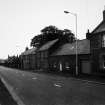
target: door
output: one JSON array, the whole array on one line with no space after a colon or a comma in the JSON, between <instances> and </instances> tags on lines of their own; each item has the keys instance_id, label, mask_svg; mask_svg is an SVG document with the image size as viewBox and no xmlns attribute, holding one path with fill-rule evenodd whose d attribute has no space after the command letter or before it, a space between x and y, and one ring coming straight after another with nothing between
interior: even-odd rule
<instances>
[{"instance_id":1,"label":"door","mask_svg":"<svg viewBox=\"0 0 105 105\"><path fill-rule=\"evenodd\" d=\"M88 60L84 60L83 62L82 60L82 73L89 74L91 73L91 66L89 61Z\"/></svg>"}]
</instances>

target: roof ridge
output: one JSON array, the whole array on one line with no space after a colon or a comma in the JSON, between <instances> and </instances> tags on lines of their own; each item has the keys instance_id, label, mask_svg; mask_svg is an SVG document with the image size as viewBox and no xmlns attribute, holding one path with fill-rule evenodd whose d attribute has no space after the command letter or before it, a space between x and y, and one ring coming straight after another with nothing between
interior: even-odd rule
<instances>
[{"instance_id":1,"label":"roof ridge","mask_svg":"<svg viewBox=\"0 0 105 105\"><path fill-rule=\"evenodd\" d=\"M40 51L45 50L50 48L48 47L50 47L58 41L60 39L54 39L56 40L49 41L41 46L38 51Z\"/></svg>"},{"instance_id":2,"label":"roof ridge","mask_svg":"<svg viewBox=\"0 0 105 105\"><path fill-rule=\"evenodd\" d=\"M95 28L91 33L94 33L104 22L105 24L105 21L101 21Z\"/></svg>"}]
</instances>

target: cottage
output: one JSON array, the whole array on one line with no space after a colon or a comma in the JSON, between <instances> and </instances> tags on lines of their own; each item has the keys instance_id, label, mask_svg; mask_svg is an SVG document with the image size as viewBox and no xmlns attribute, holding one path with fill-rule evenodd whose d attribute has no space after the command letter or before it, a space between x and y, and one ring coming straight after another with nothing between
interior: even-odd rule
<instances>
[{"instance_id":1,"label":"cottage","mask_svg":"<svg viewBox=\"0 0 105 105\"><path fill-rule=\"evenodd\" d=\"M31 69L29 70L35 70L36 68L36 48L31 48L33 49L29 49L22 53L21 55L21 59L22 67L20 68L27 70Z\"/></svg>"},{"instance_id":2,"label":"cottage","mask_svg":"<svg viewBox=\"0 0 105 105\"><path fill-rule=\"evenodd\" d=\"M73 44L69 43L66 43L62 45L51 55L49 59L50 65L50 70L55 71L69 72L70 73L75 74L76 68L76 42L72 43ZM85 40L78 40L77 43L77 50L78 70L79 73L86 73L90 74L91 73L90 69L91 71L90 56L90 41L87 39L83 39Z\"/></svg>"}]
</instances>

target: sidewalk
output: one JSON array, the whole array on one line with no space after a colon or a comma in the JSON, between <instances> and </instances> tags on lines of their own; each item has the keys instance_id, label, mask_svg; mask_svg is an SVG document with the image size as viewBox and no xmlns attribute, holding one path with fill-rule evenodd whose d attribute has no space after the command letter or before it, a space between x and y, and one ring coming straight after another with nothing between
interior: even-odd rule
<instances>
[{"instance_id":1,"label":"sidewalk","mask_svg":"<svg viewBox=\"0 0 105 105\"><path fill-rule=\"evenodd\" d=\"M34 73L42 73L56 76L62 76L68 78L70 77L79 79L83 80L92 81L96 82L105 83L105 77L103 76L97 76L93 75L81 74L78 76L73 75L69 73L57 72L49 72L45 71L47 72L43 71L34 71Z\"/></svg>"},{"instance_id":2,"label":"sidewalk","mask_svg":"<svg viewBox=\"0 0 105 105\"><path fill-rule=\"evenodd\" d=\"M70 77L80 79L82 80L83 78L83 80L92 81L98 82L105 83L105 76L99 76L93 75L81 74L78 76L73 75L73 74L61 72L47 71L43 71L42 69L40 70L30 70L32 71L28 70L27 71L27 72L40 73L42 73L56 76L62 76L68 78ZM24 70L18 69L21 71L26 71Z\"/></svg>"},{"instance_id":3,"label":"sidewalk","mask_svg":"<svg viewBox=\"0 0 105 105\"><path fill-rule=\"evenodd\" d=\"M83 74L85 75L81 75L77 78L83 79L87 79L86 80L98 82L103 83L105 83L105 77L103 76L90 75L87 75Z\"/></svg>"}]
</instances>

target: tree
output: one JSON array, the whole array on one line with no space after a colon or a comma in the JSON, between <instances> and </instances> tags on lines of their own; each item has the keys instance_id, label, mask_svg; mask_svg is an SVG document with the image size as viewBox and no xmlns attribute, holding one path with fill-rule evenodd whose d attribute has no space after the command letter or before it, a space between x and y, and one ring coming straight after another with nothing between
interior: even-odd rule
<instances>
[{"instance_id":1,"label":"tree","mask_svg":"<svg viewBox=\"0 0 105 105\"><path fill-rule=\"evenodd\" d=\"M44 41L42 34L38 34L40 35L34 36L31 40L31 46L36 47L40 47Z\"/></svg>"},{"instance_id":2,"label":"tree","mask_svg":"<svg viewBox=\"0 0 105 105\"><path fill-rule=\"evenodd\" d=\"M48 26L44 28L41 30L41 34L39 34L33 37L31 41L31 44L30 45L34 47L39 47L46 43L46 42L56 39L58 39L64 42L71 42L72 43L75 39L74 35L71 31L67 29L61 30L59 29L55 26L49 25L51 26Z\"/></svg>"},{"instance_id":3,"label":"tree","mask_svg":"<svg viewBox=\"0 0 105 105\"><path fill-rule=\"evenodd\" d=\"M42 37L42 41L40 42L43 42L42 45L47 42L58 38L58 40L61 36L62 38L63 33L62 35L62 30L60 30L56 27L51 25L49 26L48 26L41 30Z\"/></svg>"},{"instance_id":4,"label":"tree","mask_svg":"<svg viewBox=\"0 0 105 105\"><path fill-rule=\"evenodd\" d=\"M64 29L63 32L63 39L66 40L66 41L71 43L75 41L76 39L74 35L71 31L72 30Z\"/></svg>"},{"instance_id":5,"label":"tree","mask_svg":"<svg viewBox=\"0 0 105 105\"><path fill-rule=\"evenodd\" d=\"M14 68L19 68L21 63L20 60L21 59L17 56L8 56L8 58L5 62L5 66L11 67Z\"/></svg>"}]
</instances>

